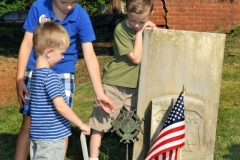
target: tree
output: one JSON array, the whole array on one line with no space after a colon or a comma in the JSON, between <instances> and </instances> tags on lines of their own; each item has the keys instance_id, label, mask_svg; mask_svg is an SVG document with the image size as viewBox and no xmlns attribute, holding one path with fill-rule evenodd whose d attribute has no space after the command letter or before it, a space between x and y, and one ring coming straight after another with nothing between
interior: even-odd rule
<instances>
[{"instance_id":1,"label":"tree","mask_svg":"<svg viewBox=\"0 0 240 160\"><path fill-rule=\"evenodd\" d=\"M30 7L34 0L2 0L0 3L0 15L1 15L7 12L15 10L25 10L29 8Z\"/></svg>"},{"instance_id":2,"label":"tree","mask_svg":"<svg viewBox=\"0 0 240 160\"><path fill-rule=\"evenodd\" d=\"M121 0L110 0L110 7L109 12L114 14L115 13L121 13Z\"/></svg>"}]
</instances>

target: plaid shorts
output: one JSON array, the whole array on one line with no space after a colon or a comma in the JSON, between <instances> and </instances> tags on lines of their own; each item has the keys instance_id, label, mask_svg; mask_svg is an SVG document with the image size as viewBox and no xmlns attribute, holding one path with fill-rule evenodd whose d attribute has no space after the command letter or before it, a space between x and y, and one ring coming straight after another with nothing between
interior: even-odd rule
<instances>
[{"instance_id":1,"label":"plaid shorts","mask_svg":"<svg viewBox=\"0 0 240 160\"><path fill-rule=\"evenodd\" d=\"M65 89L65 93L68 100L68 104L70 107L71 109L73 106L73 100L75 88L74 79L74 74L68 73L61 73L63 74L59 74L59 76L62 81L63 85ZM26 115L30 116L30 112L29 103L30 97L27 97L25 94L25 99L27 104L24 105L24 107L20 107L19 112L25 115ZM27 69L25 73L25 78L24 82L28 90L29 91L30 91L30 87L32 74L33 70Z\"/></svg>"}]
</instances>

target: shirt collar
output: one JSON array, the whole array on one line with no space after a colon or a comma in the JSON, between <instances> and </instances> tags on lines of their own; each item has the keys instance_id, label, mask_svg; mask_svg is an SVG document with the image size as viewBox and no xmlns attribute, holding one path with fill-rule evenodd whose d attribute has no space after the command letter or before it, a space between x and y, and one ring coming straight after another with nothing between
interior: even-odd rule
<instances>
[{"instance_id":1,"label":"shirt collar","mask_svg":"<svg viewBox=\"0 0 240 160\"><path fill-rule=\"evenodd\" d=\"M62 23L70 21L74 21L72 22L76 21L76 16L74 15L78 15L78 7L80 7L78 3L71 12L68 13L68 14L63 21L60 22ZM52 20L56 20L56 18L52 8L52 1L48 1L47 4L47 5L49 8L50 9L46 10L45 16L48 18L50 18Z\"/></svg>"}]
</instances>

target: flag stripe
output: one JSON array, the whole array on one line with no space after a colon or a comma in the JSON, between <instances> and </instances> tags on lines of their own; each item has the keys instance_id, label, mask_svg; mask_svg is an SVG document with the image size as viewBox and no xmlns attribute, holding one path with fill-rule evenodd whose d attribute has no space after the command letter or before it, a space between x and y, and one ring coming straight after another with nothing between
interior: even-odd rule
<instances>
[{"instance_id":1,"label":"flag stripe","mask_svg":"<svg viewBox=\"0 0 240 160\"><path fill-rule=\"evenodd\" d=\"M180 134L174 137L170 137L167 139L159 143L156 143L158 144L151 148L153 148L154 149L162 145L164 145L171 142L175 140L184 139L185 136L184 133ZM180 131L182 132L184 131Z\"/></svg>"},{"instance_id":2,"label":"flag stripe","mask_svg":"<svg viewBox=\"0 0 240 160\"><path fill-rule=\"evenodd\" d=\"M179 124L177 125L182 125L182 126L174 128L170 130L165 132L164 134L160 134L154 142L155 143L159 141L163 141L168 138L172 136L172 134L177 134L186 133L184 132L185 126L185 124ZM174 132L176 133L173 133ZM168 134L165 134L166 133Z\"/></svg>"},{"instance_id":3,"label":"flag stripe","mask_svg":"<svg viewBox=\"0 0 240 160\"><path fill-rule=\"evenodd\" d=\"M149 154L148 153L147 157L151 157L153 158L157 156L159 154L165 153L166 152L170 150L182 147L185 143L184 140L181 139L181 140L173 142L170 143L169 146L175 145L172 147L168 147L168 148L164 146L162 148L162 146L158 148L154 148L156 149L154 150ZM148 160L148 158L145 159ZM177 144L179 145L176 145Z\"/></svg>"},{"instance_id":4,"label":"flag stripe","mask_svg":"<svg viewBox=\"0 0 240 160\"><path fill-rule=\"evenodd\" d=\"M180 139L185 137L185 131L184 133L185 126L182 126L178 128L181 129L181 130L174 133L172 133L168 135L164 136L166 137L158 136L160 137L155 140L158 140L154 142L154 144L151 149L149 153L150 154L157 148L161 147L159 146L163 147L160 149L165 148L169 146L165 146L163 145L167 143L165 142L170 142L175 139L179 139L180 137ZM160 138L162 139L159 139Z\"/></svg>"}]
</instances>

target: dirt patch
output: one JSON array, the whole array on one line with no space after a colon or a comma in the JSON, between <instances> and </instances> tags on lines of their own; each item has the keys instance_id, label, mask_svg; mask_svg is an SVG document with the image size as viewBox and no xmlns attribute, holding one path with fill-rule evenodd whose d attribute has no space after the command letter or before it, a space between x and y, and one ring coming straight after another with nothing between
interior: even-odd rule
<instances>
[{"instance_id":1,"label":"dirt patch","mask_svg":"<svg viewBox=\"0 0 240 160\"><path fill-rule=\"evenodd\" d=\"M1 65L0 72L0 105L2 104L6 104L8 101L9 103L13 100L16 99L16 89L15 84L16 80L15 80L17 68L17 59L15 58L6 58L2 56L0 58L0 67Z\"/></svg>"},{"instance_id":2,"label":"dirt patch","mask_svg":"<svg viewBox=\"0 0 240 160\"><path fill-rule=\"evenodd\" d=\"M3 105L12 104L10 103L17 100L16 86L16 82L17 62L17 50L13 51L15 52L14 54L11 50L11 55L16 55L14 56L9 56L9 51L5 50L6 51L1 51L2 53L0 56L0 101L0 105ZM112 50L112 40L106 39L99 39L101 40L94 41L93 44L96 55L101 55L108 54L113 51ZM85 66L84 59L80 57L78 62L77 63L76 67L79 68L84 68ZM84 78L82 79L81 80L81 84L82 83L89 80L89 78ZM86 76L84 77L88 77L88 75L87 70L86 73L82 74ZM3 52L7 54L5 56Z\"/></svg>"}]
</instances>

